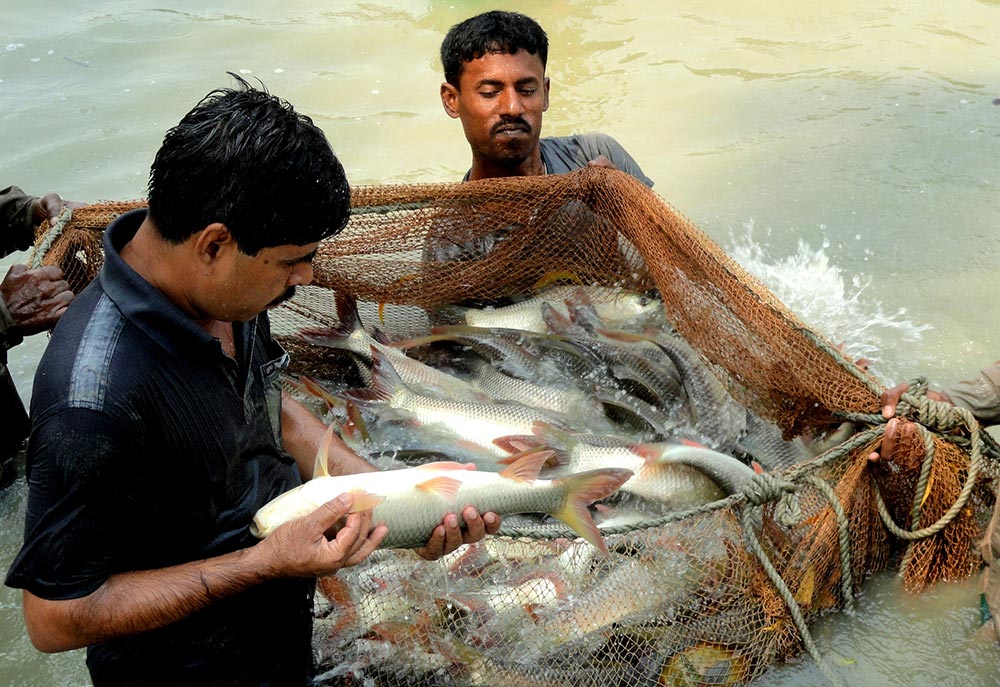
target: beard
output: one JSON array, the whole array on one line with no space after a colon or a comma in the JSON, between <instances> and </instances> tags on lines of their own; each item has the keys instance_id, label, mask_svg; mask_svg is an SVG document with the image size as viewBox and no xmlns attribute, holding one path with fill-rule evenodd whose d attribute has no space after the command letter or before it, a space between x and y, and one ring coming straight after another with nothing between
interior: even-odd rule
<instances>
[{"instance_id":1,"label":"beard","mask_svg":"<svg viewBox=\"0 0 1000 687\"><path fill-rule=\"evenodd\" d=\"M295 295L296 287L292 286L288 288L269 303L267 307L269 309L273 308L286 301L290 300Z\"/></svg>"}]
</instances>

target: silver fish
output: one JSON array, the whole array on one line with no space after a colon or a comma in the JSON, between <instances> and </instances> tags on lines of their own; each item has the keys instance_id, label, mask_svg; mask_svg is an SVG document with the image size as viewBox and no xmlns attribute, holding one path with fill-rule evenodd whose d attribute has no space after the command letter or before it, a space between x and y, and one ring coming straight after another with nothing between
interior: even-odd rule
<instances>
[{"instance_id":1,"label":"silver fish","mask_svg":"<svg viewBox=\"0 0 1000 687\"><path fill-rule=\"evenodd\" d=\"M478 327L500 327L545 333L546 326L541 316L541 305L546 302L566 314L565 300L581 295L593 304L602 318L612 326L644 325L662 316L663 311L661 302L639 293L605 287L556 286L545 290L536 297L507 306L497 308L469 309L464 312L464 319L467 324Z\"/></svg>"},{"instance_id":2,"label":"silver fish","mask_svg":"<svg viewBox=\"0 0 1000 687\"><path fill-rule=\"evenodd\" d=\"M631 470L634 475L620 487L620 492L629 493L662 504L671 510L680 510L712 502L742 489L755 476L755 471L735 458L687 441L646 443L615 447L589 444L553 426L539 423L533 427L533 437L523 438L514 445L523 449L544 447L555 452L555 458L571 472L594 469L600 467L616 467Z\"/></svg>"},{"instance_id":3,"label":"silver fish","mask_svg":"<svg viewBox=\"0 0 1000 687\"><path fill-rule=\"evenodd\" d=\"M444 397L474 401L488 400L487 396L465 380L409 357L400 350L388 344L384 337L371 335L364 327L358 314L356 300L348 296L338 296L338 315L340 322L338 326L326 329L305 329L297 335L307 343L346 350L370 362L372 350L377 350L388 359L405 383L417 386L423 390ZM362 376L366 382L371 379L367 369L362 369Z\"/></svg>"},{"instance_id":4,"label":"silver fish","mask_svg":"<svg viewBox=\"0 0 1000 687\"><path fill-rule=\"evenodd\" d=\"M413 419L422 424L436 424L449 430L456 439L491 450L500 458L509 454L497 444L496 440L506 436L530 433L532 425L535 421L559 422L558 418L549 413L517 403L507 402L475 403L437 398L425 395L403 383L393 367L381 352L373 349L373 389L348 392L352 397L364 401L385 403L394 408L401 409L409 413Z\"/></svg>"},{"instance_id":5,"label":"silver fish","mask_svg":"<svg viewBox=\"0 0 1000 687\"><path fill-rule=\"evenodd\" d=\"M528 452L501 473L480 472L462 464L446 462L428 464L414 468L330 477L325 466L333 429L327 431L317 456L316 477L272 500L255 514L251 528L253 535L264 538L284 522L306 515L343 492L355 494L354 511L372 509L372 525L387 524L389 531L382 543L381 548L414 548L423 544L448 512L459 515L468 504L483 512L494 512L501 516L519 513L544 513L559 519L603 552L606 547L587 509L590 504L614 493L631 475L631 471L612 468L571 475L555 480L538 480L538 472L549 455L545 452Z\"/></svg>"}]
</instances>

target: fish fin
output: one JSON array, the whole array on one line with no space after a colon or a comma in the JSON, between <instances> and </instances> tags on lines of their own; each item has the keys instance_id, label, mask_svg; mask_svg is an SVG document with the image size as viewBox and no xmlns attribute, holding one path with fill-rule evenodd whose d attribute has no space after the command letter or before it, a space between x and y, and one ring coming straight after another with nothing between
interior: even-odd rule
<instances>
[{"instance_id":1,"label":"fish fin","mask_svg":"<svg viewBox=\"0 0 1000 687\"><path fill-rule=\"evenodd\" d=\"M380 328L375 327L372 333L373 339L379 343L385 346L391 346L391 340L389 336Z\"/></svg>"},{"instance_id":2,"label":"fish fin","mask_svg":"<svg viewBox=\"0 0 1000 687\"><path fill-rule=\"evenodd\" d=\"M462 482L452 477L441 475L416 484L415 488L426 493L435 495L450 501L455 501Z\"/></svg>"},{"instance_id":3,"label":"fish fin","mask_svg":"<svg viewBox=\"0 0 1000 687\"><path fill-rule=\"evenodd\" d=\"M405 385L386 354L373 345L371 349L372 373L372 391L374 392L375 400L388 401L401 389L405 388Z\"/></svg>"},{"instance_id":4,"label":"fish fin","mask_svg":"<svg viewBox=\"0 0 1000 687\"><path fill-rule=\"evenodd\" d=\"M533 449L540 449L543 445L534 435L506 435L494 439L493 444L506 451L512 454L517 454L521 452ZM512 455L496 461L502 464L511 464Z\"/></svg>"},{"instance_id":5,"label":"fish fin","mask_svg":"<svg viewBox=\"0 0 1000 687\"><path fill-rule=\"evenodd\" d=\"M396 349L405 350L418 347L437 342L451 340L452 337L446 334L435 334L432 328L432 333L429 335L403 339L398 340L386 344Z\"/></svg>"},{"instance_id":6,"label":"fish fin","mask_svg":"<svg viewBox=\"0 0 1000 687\"><path fill-rule=\"evenodd\" d=\"M314 464L312 478L325 477L329 476L328 462L329 458L329 453L332 442L333 435L335 431L335 424L330 424L321 439L317 451Z\"/></svg>"},{"instance_id":7,"label":"fish fin","mask_svg":"<svg viewBox=\"0 0 1000 687\"><path fill-rule=\"evenodd\" d=\"M455 461L436 461L413 467L413 469L420 470L440 471L447 470L475 470L475 465L471 463L462 463Z\"/></svg>"},{"instance_id":8,"label":"fish fin","mask_svg":"<svg viewBox=\"0 0 1000 687\"><path fill-rule=\"evenodd\" d=\"M552 423L541 421L534 421L532 425L532 435L525 437L517 436L518 443L513 444L521 446L520 450L524 451L530 448L544 448L552 452L552 456L547 462L547 467L558 467L569 463L572 448L577 442L569 433Z\"/></svg>"},{"instance_id":9,"label":"fish fin","mask_svg":"<svg viewBox=\"0 0 1000 687\"><path fill-rule=\"evenodd\" d=\"M595 329L596 333L609 339L629 343L656 343L650 337L635 333L621 330L613 330L601 327Z\"/></svg>"},{"instance_id":10,"label":"fish fin","mask_svg":"<svg viewBox=\"0 0 1000 687\"><path fill-rule=\"evenodd\" d=\"M756 474L763 474L765 471L763 467L759 462L755 460L751 460L750 466Z\"/></svg>"},{"instance_id":11,"label":"fish fin","mask_svg":"<svg viewBox=\"0 0 1000 687\"><path fill-rule=\"evenodd\" d=\"M379 321L383 324L385 323L384 315L384 311L386 303L384 302L379 302L378 307L378 317Z\"/></svg>"},{"instance_id":12,"label":"fish fin","mask_svg":"<svg viewBox=\"0 0 1000 687\"><path fill-rule=\"evenodd\" d=\"M354 501L350 512L359 512L373 509L380 504L385 501L385 497L380 495L375 494L359 489L350 492L354 498Z\"/></svg>"},{"instance_id":13,"label":"fish fin","mask_svg":"<svg viewBox=\"0 0 1000 687\"><path fill-rule=\"evenodd\" d=\"M346 404L346 413L347 417L346 421L342 423L341 429L342 435L352 439L359 438L365 444L371 444L372 440L365 421L357 404L353 401L347 399Z\"/></svg>"},{"instance_id":14,"label":"fish fin","mask_svg":"<svg viewBox=\"0 0 1000 687\"><path fill-rule=\"evenodd\" d=\"M617 491L633 474L631 470L616 468L604 468L575 474L554 481L566 491L566 497L561 508L552 515L567 525L583 538L607 555L608 549L597 527L593 521L588 508L591 503L606 498Z\"/></svg>"},{"instance_id":15,"label":"fish fin","mask_svg":"<svg viewBox=\"0 0 1000 687\"><path fill-rule=\"evenodd\" d=\"M578 329L569 318L548 302L541 303L541 316L549 332L558 335L566 335L578 331Z\"/></svg>"},{"instance_id":16,"label":"fish fin","mask_svg":"<svg viewBox=\"0 0 1000 687\"><path fill-rule=\"evenodd\" d=\"M338 322L336 326L324 328L307 328L298 332L298 337L310 343L335 348L348 348L347 339L357 329L364 329L358 313L356 298L351 295L339 292L334 295Z\"/></svg>"},{"instance_id":17,"label":"fish fin","mask_svg":"<svg viewBox=\"0 0 1000 687\"><path fill-rule=\"evenodd\" d=\"M682 438L679 443L686 446L690 447L704 449L708 449L705 445L699 442L686 438Z\"/></svg>"},{"instance_id":18,"label":"fish fin","mask_svg":"<svg viewBox=\"0 0 1000 687\"><path fill-rule=\"evenodd\" d=\"M631 452L643 459L647 464L660 462L663 454L662 447L657 447L655 444L642 443L634 445L630 448Z\"/></svg>"},{"instance_id":19,"label":"fish fin","mask_svg":"<svg viewBox=\"0 0 1000 687\"><path fill-rule=\"evenodd\" d=\"M356 298L354 295L343 292L336 292L334 296L335 302L336 312L339 324L338 326L346 330L348 334L355 329L363 329L363 323L361 321Z\"/></svg>"},{"instance_id":20,"label":"fish fin","mask_svg":"<svg viewBox=\"0 0 1000 687\"><path fill-rule=\"evenodd\" d=\"M532 287L535 292L539 291L555 285L567 283L582 285L583 281L575 272L569 271L551 271L544 274Z\"/></svg>"},{"instance_id":21,"label":"fish fin","mask_svg":"<svg viewBox=\"0 0 1000 687\"><path fill-rule=\"evenodd\" d=\"M521 482L531 482L537 479L540 470L552 455L552 451L531 449L513 455L506 459L508 467L498 474L499 476Z\"/></svg>"},{"instance_id":22,"label":"fish fin","mask_svg":"<svg viewBox=\"0 0 1000 687\"><path fill-rule=\"evenodd\" d=\"M326 403L328 409L343 406L343 401L335 396L328 390L317 380L307 375L299 375L299 379L304 390L311 395L317 397Z\"/></svg>"}]
</instances>

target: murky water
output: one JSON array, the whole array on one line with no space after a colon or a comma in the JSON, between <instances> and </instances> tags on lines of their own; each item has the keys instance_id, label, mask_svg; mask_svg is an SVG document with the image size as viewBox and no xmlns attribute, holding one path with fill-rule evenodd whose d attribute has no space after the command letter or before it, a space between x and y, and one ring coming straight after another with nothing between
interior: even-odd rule
<instances>
[{"instance_id":1,"label":"murky water","mask_svg":"<svg viewBox=\"0 0 1000 687\"><path fill-rule=\"evenodd\" d=\"M1000 41L1000 3L990 0L941 3L793 2L615 2L555 0L496 4L534 15L549 32L552 101L543 132L552 135L601 130L618 138L656 182L655 190L762 277L806 321L875 363L875 371L888 381L923 373L944 384L993 361L1000 343L1000 276L993 267L1000 252ZM168 7L137 1L81 3L49 0L40 8L4 0L0 30L0 184L15 183L36 194L54 190L78 200L141 198L149 165L163 135L207 90L229 84L226 70L257 78L313 118L328 133L354 184L434 182L459 179L470 161L459 124L444 116L439 103L437 49L447 27L486 7L470 0L245 3L175 2ZM869 583L855 613L836 614L817 629L836 670L853 684L995 684L996 654L968 642L975 626L975 589L971 581L910 600L886 577ZM0 589L0 685L86 685L80 653L48 657L35 653L25 638L17 592ZM19 545L24 493L22 482L0 494L0 566L5 569ZM10 365L26 398L44 335L15 349ZM772 671L762 684L823 685L823 677L805 660Z\"/></svg>"}]
</instances>

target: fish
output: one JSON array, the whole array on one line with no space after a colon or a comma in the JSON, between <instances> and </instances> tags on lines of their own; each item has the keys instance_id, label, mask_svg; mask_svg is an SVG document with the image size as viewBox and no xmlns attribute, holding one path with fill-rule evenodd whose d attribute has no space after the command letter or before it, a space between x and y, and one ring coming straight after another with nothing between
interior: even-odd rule
<instances>
[{"instance_id":1,"label":"fish","mask_svg":"<svg viewBox=\"0 0 1000 687\"><path fill-rule=\"evenodd\" d=\"M641 293L615 288L595 286L556 286L543 290L538 296L507 306L479 309L465 309L462 313L465 324L477 327L499 327L544 333L548 330L541 316L541 307L544 302L566 314L565 299L581 296L592 303L601 317L612 326L645 325L663 316L662 302Z\"/></svg>"},{"instance_id":2,"label":"fish","mask_svg":"<svg viewBox=\"0 0 1000 687\"><path fill-rule=\"evenodd\" d=\"M680 510L710 503L741 490L756 474L754 469L735 458L687 440L615 446L588 444L584 438L543 423L536 423L532 435L509 440L512 448L552 450L554 459L572 473L602 467L617 467L630 470L634 475L620 487L620 491L658 503L671 510Z\"/></svg>"},{"instance_id":3,"label":"fish","mask_svg":"<svg viewBox=\"0 0 1000 687\"><path fill-rule=\"evenodd\" d=\"M540 384L568 390L575 388L587 396L593 396L601 405L609 418L638 432L650 432L662 438L678 425L668 413L619 386L604 361L590 352L575 345L569 340L554 335L507 328L483 328L460 325L432 327L431 335L393 342L394 346L410 347L443 341L453 341L468 346L497 369L523 379L529 379Z\"/></svg>"},{"instance_id":4,"label":"fish","mask_svg":"<svg viewBox=\"0 0 1000 687\"><path fill-rule=\"evenodd\" d=\"M565 315L547 303L542 305L542 316L550 332L587 351L604 363L611 377L635 395L656 406L667 409L679 402L683 394L680 374L667 356L654 356L634 345L603 336L600 329L592 326L597 317L592 308L584 309L571 301L566 301L571 315ZM591 314L591 326L587 327L578 322L585 309Z\"/></svg>"},{"instance_id":5,"label":"fish","mask_svg":"<svg viewBox=\"0 0 1000 687\"><path fill-rule=\"evenodd\" d=\"M354 511L372 509L372 527L387 524L388 532L379 548L415 548L423 545L437 525L451 512L461 518L461 511L469 504L481 512L494 512L501 516L522 513L545 513L563 522L592 545L606 553L607 548L588 511L589 505L613 494L633 473L625 469L609 468L580 473L553 480L538 480L539 469L550 456L545 451L528 452L499 473L482 472L455 462L429 463L419 467L331 477L325 461L333 434L332 428L325 433L317 456L315 477L270 501L257 511L249 528L254 536L264 538L282 524L310 513L339 494L350 493L355 495Z\"/></svg>"},{"instance_id":6,"label":"fish","mask_svg":"<svg viewBox=\"0 0 1000 687\"><path fill-rule=\"evenodd\" d=\"M537 569L497 583L459 592L450 592L437 600L438 605L448 614L451 627L477 645L485 647L502 647L506 638L517 637L520 626L533 623L540 609L550 607L567 600L571 590L557 572Z\"/></svg>"},{"instance_id":7,"label":"fish","mask_svg":"<svg viewBox=\"0 0 1000 687\"><path fill-rule=\"evenodd\" d=\"M728 451L734 448L746 431L746 408L737 403L691 345L680 336L667 331L647 329L643 335L621 330L600 330L604 336L622 341L655 343L668 355L681 375L687 402L684 406L691 412L693 428L699 432L706 443L722 451Z\"/></svg>"},{"instance_id":8,"label":"fish","mask_svg":"<svg viewBox=\"0 0 1000 687\"><path fill-rule=\"evenodd\" d=\"M525 628L519 648L519 655L524 661L535 660L543 661L548 657L563 655L570 650L568 644L598 647L612 628L676 615L698 587L702 577L697 560L684 553L664 547L647 555L610 559L616 564L605 573L594 577L591 586L574 591L567 603L541 609L536 624Z\"/></svg>"},{"instance_id":9,"label":"fish","mask_svg":"<svg viewBox=\"0 0 1000 687\"><path fill-rule=\"evenodd\" d=\"M554 413L567 420L572 419L593 426L598 424L607 425L603 405L594 393L588 393L577 386L539 383L515 377L500 371L490 364L483 361L477 366L474 379L478 388L495 400L513 401Z\"/></svg>"},{"instance_id":10,"label":"fish","mask_svg":"<svg viewBox=\"0 0 1000 687\"><path fill-rule=\"evenodd\" d=\"M504 436L530 433L532 424L537 421L558 423L559 419L550 413L518 403L508 402L478 403L437 398L423 394L407 386L381 351L372 349L373 388L346 392L351 398L376 403L383 403L393 408L404 410L419 424L436 424L449 430L457 440L482 447L492 451L500 458L510 454L494 441Z\"/></svg>"},{"instance_id":11,"label":"fish","mask_svg":"<svg viewBox=\"0 0 1000 687\"><path fill-rule=\"evenodd\" d=\"M376 350L392 362L393 366L405 383L417 386L426 392L449 398L476 401L488 401L488 396L466 381L444 371L409 357L399 349L389 345L385 337L378 333L374 336L365 329L358 314L357 303L353 297L338 295L337 301L339 325L331 328L302 329L298 334L299 338L310 344L345 350L367 361L371 361L371 352ZM366 366L361 365L362 378L367 382L372 378Z\"/></svg>"}]
</instances>

